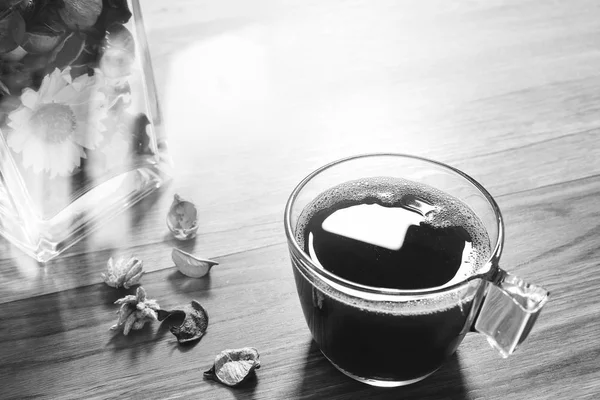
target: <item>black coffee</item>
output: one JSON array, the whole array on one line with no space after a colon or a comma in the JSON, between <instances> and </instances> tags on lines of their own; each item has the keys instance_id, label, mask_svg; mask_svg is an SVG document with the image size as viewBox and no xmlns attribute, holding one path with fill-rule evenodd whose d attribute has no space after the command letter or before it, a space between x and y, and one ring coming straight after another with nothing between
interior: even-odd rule
<instances>
[{"instance_id":1,"label":"black coffee","mask_svg":"<svg viewBox=\"0 0 600 400\"><path fill-rule=\"evenodd\" d=\"M344 279L372 287L414 290L447 286L463 280L477 271L487 260L490 250L489 238L480 220L463 202L431 187L395 178L373 178L341 184L323 193L307 206L299 218L296 233L297 239L314 263ZM388 304L379 308L372 303L367 306L349 296L337 294L322 285L312 285L294 268L298 288L304 313L316 341L325 355L342 370L358 376L391 381L409 381L432 372L454 351L467 330L472 298L428 311L398 311Z\"/></svg>"}]
</instances>

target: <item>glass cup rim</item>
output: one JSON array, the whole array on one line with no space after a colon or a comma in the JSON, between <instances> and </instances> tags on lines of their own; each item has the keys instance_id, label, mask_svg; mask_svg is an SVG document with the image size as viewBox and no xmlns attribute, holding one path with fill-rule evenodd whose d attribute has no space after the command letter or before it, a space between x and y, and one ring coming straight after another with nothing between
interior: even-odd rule
<instances>
[{"instance_id":1,"label":"glass cup rim","mask_svg":"<svg viewBox=\"0 0 600 400\"><path fill-rule=\"evenodd\" d=\"M288 245L293 246L294 253L300 258L304 265L308 266L311 272L326 281L330 281L347 288L351 290L378 295L404 295L415 296L449 292L460 288L475 279L484 277L493 273L492 269L497 268L494 262L501 255L504 239L504 221L499 207L489 192L476 180L464 172L447 164L424 157L404 153L381 152L377 153L367 153L354 155L338 159L322 166L311 172L298 183L287 200L284 213L284 224ZM292 208L300 192L314 177L331 168L354 160L387 157L401 158L431 164L451 172L459 176L475 187L484 197L493 210L498 230L496 242L485 264L492 268L483 268L483 273L475 274L451 285L437 288L412 290L406 289L384 288L360 284L343 278L315 265L308 254L307 255L297 242L292 225Z\"/></svg>"}]
</instances>

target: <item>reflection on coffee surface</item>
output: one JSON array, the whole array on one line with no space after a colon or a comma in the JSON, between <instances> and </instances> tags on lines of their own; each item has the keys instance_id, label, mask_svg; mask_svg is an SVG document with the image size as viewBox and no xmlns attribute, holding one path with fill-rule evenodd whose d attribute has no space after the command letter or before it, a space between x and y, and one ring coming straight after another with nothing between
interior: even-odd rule
<instances>
[{"instance_id":1,"label":"reflection on coffee surface","mask_svg":"<svg viewBox=\"0 0 600 400\"><path fill-rule=\"evenodd\" d=\"M315 263L338 276L357 283L377 287L403 289L423 289L441 286L460 281L474 273L489 256L489 240L486 232L478 218L466 205L444 193L427 186L399 179L375 178L345 183L323 193L305 209L299 221L298 231L299 241Z\"/></svg>"},{"instance_id":2,"label":"reflection on coffee surface","mask_svg":"<svg viewBox=\"0 0 600 400\"><path fill-rule=\"evenodd\" d=\"M296 227L296 239L317 266L355 283L375 287L413 290L447 286L463 281L484 266L490 254L489 238L482 223L470 208L457 199L431 187L402 179L380 177L347 182L323 192L302 211ZM455 301L440 307L434 304L427 309L408 309L400 304L387 302L367 303L350 295L334 291L326 285L310 282L294 267L294 272L303 311L314 338L324 355L341 370L356 376L387 381L411 381L435 371L447 357L453 353L467 331L473 296Z\"/></svg>"}]
</instances>

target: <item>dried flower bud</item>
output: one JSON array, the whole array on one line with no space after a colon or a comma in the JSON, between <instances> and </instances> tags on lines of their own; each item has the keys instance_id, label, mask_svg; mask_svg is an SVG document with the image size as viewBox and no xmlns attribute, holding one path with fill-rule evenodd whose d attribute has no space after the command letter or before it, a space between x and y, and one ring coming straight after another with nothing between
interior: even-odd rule
<instances>
[{"instance_id":1,"label":"dried flower bud","mask_svg":"<svg viewBox=\"0 0 600 400\"><path fill-rule=\"evenodd\" d=\"M122 327L124 336L128 334L131 330L139 330L149 321L153 321L157 320L157 312L160 308L156 300L148 299L145 290L141 286L137 288L136 295L129 295L115 301L115 304L122 305L118 311L118 322L109 329L116 330Z\"/></svg>"},{"instance_id":2,"label":"dried flower bud","mask_svg":"<svg viewBox=\"0 0 600 400\"><path fill-rule=\"evenodd\" d=\"M183 321L180 326L173 326L169 329L176 337L179 343L184 343L194 341L200 339L206 332L208 324L208 314L198 301L192 300L190 305L186 305L180 310L166 311L162 310L158 311L158 320L163 321L170 317L184 317Z\"/></svg>"},{"instance_id":3,"label":"dried flower bud","mask_svg":"<svg viewBox=\"0 0 600 400\"><path fill-rule=\"evenodd\" d=\"M143 262L136 257L132 257L128 259L120 258L114 263L112 256L107 263L107 269L106 273L102 273L101 276L105 283L110 286L116 288L123 287L127 289L137 284L140 280L144 273L143 268Z\"/></svg>"},{"instance_id":4,"label":"dried flower bud","mask_svg":"<svg viewBox=\"0 0 600 400\"><path fill-rule=\"evenodd\" d=\"M179 195L175 194L174 199L167 216L167 225L177 240L186 240L194 238L198 229L198 215L197 210L194 204L188 201L182 199Z\"/></svg>"},{"instance_id":5,"label":"dried flower bud","mask_svg":"<svg viewBox=\"0 0 600 400\"><path fill-rule=\"evenodd\" d=\"M249 377L256 369L260 368L259 353L255 348L248 347L246 348L225 350L218 354L211 369L203 373L204 377L224 384L228 386L235 386L241 383Z\"/></svg>"},{"instance_id":6,"label":"dried flower bud","mask_svg":"<svg viewBox=\"0 0 600 400\"><path fill-rule=\"evenodd\" d=\"M194 278L200 278L206 275L214 265L218 265L218 262L207 259L196 257L188 253L176 248L173 248L172 253L172 259L179 271L186 276Z\"/></svg>"}]
</instances>

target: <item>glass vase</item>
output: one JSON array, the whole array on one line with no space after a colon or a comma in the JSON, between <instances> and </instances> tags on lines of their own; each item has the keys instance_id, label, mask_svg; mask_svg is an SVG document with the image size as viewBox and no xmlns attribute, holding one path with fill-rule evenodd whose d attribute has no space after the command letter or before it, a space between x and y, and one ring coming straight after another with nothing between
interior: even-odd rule
<instances>
[{"instance_id":1,"label":"glass vase","mask_svg":"<svg viewBox=\"0 0 600 400\"><path fill-rule=\"evenodd\" d=\"M40 262L45 262L55 257L114 216L130 207L170 179L170 161L164 136L161 131L161 117L140 7L138 0L7 0L0 4L0 234Z\"/></svg>"}]
</instances>

